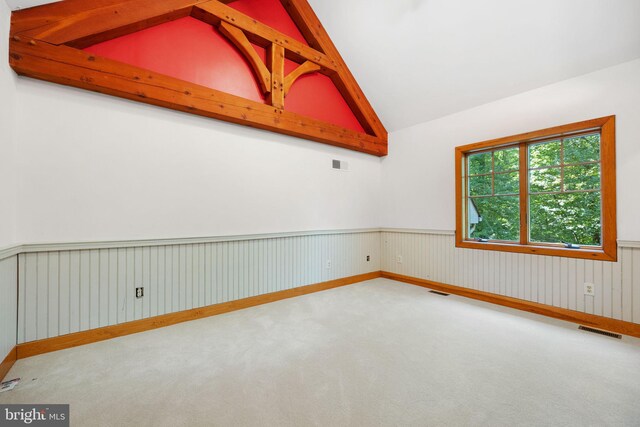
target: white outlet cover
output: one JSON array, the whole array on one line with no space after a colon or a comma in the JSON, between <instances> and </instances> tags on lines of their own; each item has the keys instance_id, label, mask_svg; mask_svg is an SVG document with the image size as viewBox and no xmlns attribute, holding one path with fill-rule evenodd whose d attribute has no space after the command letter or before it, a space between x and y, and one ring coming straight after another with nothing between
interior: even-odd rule
<instances>
[{"instance_id":1,"label":"white outlet cover","mask_svg":"<svg viewBox=\"0 0 640 427\"><path fill-rule=\"evenodd\" d=\"M398 263L402 263L403 261L403 257L400 255L397 256L397 261Z\"/></svg>"},{"instance_id":2,"label":"white outlet cover","mask_svg":"<svg viewBox=\"0 0 640 427\"><path fill-rule=\"evenodd\" d=\"M591 283L584 283L584 294L590 296L594 296L595 294L595 284Z\"/></svg>"}]
</instances>

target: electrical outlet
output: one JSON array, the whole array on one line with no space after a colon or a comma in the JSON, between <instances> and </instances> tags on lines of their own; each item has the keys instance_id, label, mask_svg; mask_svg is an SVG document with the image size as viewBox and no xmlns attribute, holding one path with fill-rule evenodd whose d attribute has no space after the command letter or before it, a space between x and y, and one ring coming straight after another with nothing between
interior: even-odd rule
<instances>
[{"instance_id":1,"label":"electrical outlet","mask_svg":"<svg viewBox=\"0 0 640 427\"><path fill-rule=\"evenodd\" d=\"M403 263L403 259L402 255L397 255L397 263L401 264Z\"/></svg>"},{"instance_id":2,"label":"electrical outlet","mask_svg":"<svg viewBox=\"0 0 640 427\"><path fill-rule=\"evenodd\" d=\"M370 257L368 254L366 257L366 261L369 262L370 261Z\"/></svg>"},{"instance_id":3,"label":"electrical outlet","mask_svg":"<svg viewBox=\"0 0 640 427\"><path fill-rule=\"evenodd\" d=\"M331 260L327 260L326 267L327 269L331 269L332 267L332 262Z\"/></svg>"},{"instance_id":4,"label":"electrical outlet","mask_svg":"<svg viewBox=\"0 0 640 427\"><path fill-rule=\"evenodd\" d=\"M142 298L144 296L143 287L137 287L136 290L136 298Z\"/></svg>"},{"instance_id":5,"label":"electrical outlet","mask_svg":"<svg viewBox=\"0 0 640 427\"><path fill-rule=\"evenodd\" d=\"M584 294L590 296L595 296L595 285L592 283L584 283Z\"/></svg>"}]
</instances>

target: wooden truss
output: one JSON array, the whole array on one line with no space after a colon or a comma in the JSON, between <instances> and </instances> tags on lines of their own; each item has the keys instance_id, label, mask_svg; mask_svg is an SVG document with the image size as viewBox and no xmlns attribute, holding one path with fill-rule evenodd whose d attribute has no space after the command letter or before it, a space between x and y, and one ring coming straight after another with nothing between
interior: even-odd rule
<instances>
[{"instance_id":1,"label":"wooden truss","mask_svg":"<svg viewBox=\"0 0 640 427\"><path fill-rule=\"evenodd\" d=\"M310 45L302 43L228 6L231 0L65 0L60 2L15 12L12 16L10 39L10 64L18 74L138 101L312 140L380 156L387 155L387 132L306 0L280 0ZM185 16L190 16L217 27L247 59L267 100L265 104L91 54L80 49ZM285 110L285 98L292 84L301 76L312 72L320 72L330 77L367 133L362 133ZM295 70L284 76L284 58L300 64ZM267 49L267 64L258 56L251 42Z\"/></svg>"}]
</instances>

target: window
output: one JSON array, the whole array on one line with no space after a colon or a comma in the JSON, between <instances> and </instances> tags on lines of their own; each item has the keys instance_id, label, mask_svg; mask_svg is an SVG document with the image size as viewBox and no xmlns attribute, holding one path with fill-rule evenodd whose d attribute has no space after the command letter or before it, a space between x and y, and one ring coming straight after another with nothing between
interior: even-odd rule
<instances>
[{"instance_id":1,"label":"window","mask_svg":"<svg viewBox=\"0 0 640 427\"><path fill-rule=\"evenodd\" d=\"M456 208L457 218L456 241L459 247L616 261L615 132L615 116L601 118L456 148Z\"/></svg>"}]
</instances>

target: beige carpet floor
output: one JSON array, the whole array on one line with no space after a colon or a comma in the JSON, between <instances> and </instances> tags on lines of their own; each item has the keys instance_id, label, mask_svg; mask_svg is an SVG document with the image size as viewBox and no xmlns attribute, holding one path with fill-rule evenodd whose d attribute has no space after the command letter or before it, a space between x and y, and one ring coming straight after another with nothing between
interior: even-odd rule
<instances>
[{"instance_id":1,"label":"beige carpet floor","mask_svg":"<svg viewBox=\"0 0 640 427\"><path fill-rule=\"evenodd\" d=\"M18 361L7 376L24 378L15 390L0 394L0 403L71 403L71 426L430 426L483 425L492 426L547 425L566 426L640 426L640 340L625 337L621 341L578 330L576 325L453 296L443 297L429 293L426 289L383 279L375 280L161 329Z\"/></svg>"}]
</instances>

